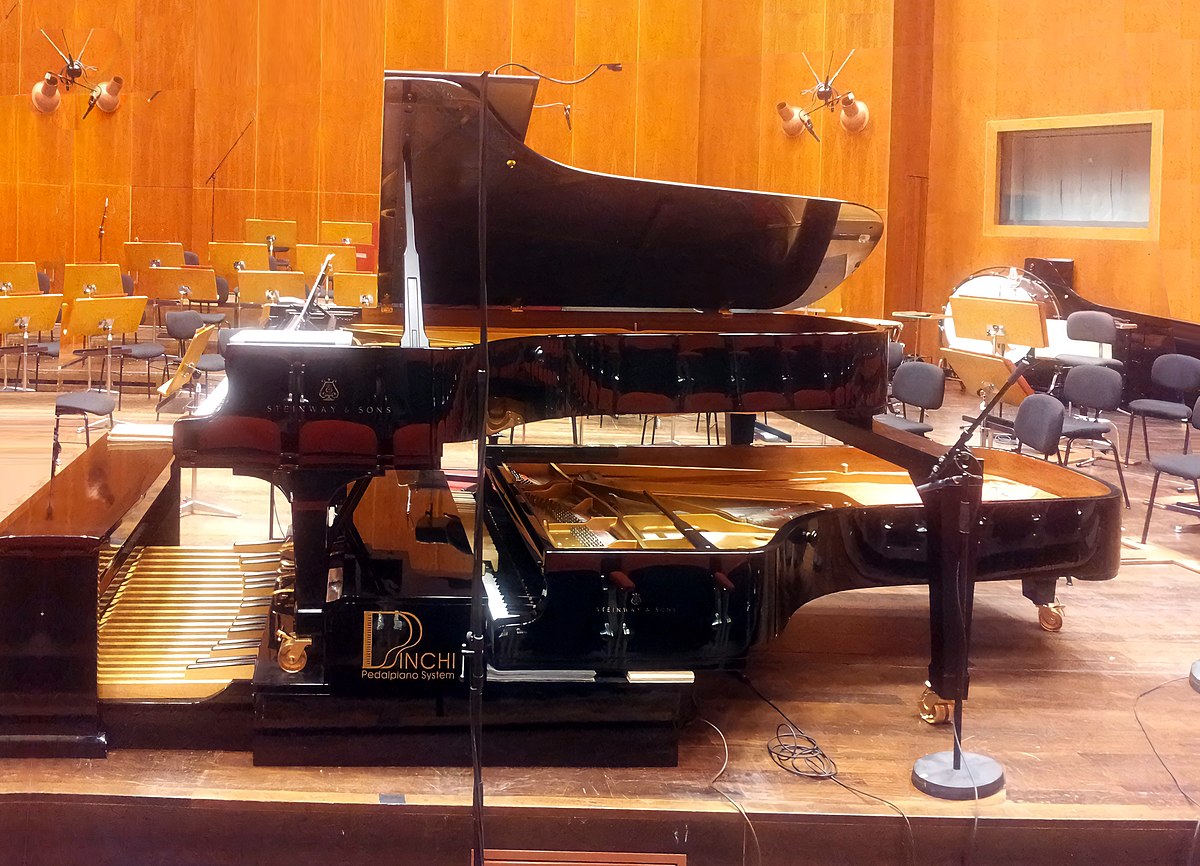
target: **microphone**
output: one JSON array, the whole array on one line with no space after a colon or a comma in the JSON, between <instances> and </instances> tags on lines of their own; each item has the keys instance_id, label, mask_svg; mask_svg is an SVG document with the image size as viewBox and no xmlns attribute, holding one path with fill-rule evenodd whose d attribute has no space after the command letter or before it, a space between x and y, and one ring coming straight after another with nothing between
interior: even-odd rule
<instances>
[{"instance_id":1,"label":"microphone","mask_svg":"<svg viewBox=\"0 0 1200 866\"><path fill-rule=\"evenodd\" d=\"M87 107L83 115L83 119L86 119L96 105L101 94L102 90L98 87L94 90L93 90L89 99Z\"/></svg>"}]
</instances>

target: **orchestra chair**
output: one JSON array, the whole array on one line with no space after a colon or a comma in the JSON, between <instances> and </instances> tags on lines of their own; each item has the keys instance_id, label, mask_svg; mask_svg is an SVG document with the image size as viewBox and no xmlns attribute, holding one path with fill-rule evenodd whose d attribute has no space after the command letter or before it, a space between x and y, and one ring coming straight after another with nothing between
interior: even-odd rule
<instances>
[{"instance_id":1,"label":"orchestra chair","mask_svg":"<svg viewBox=\"0 0 1200 866\"><path fill-rule=\"evenodd\" d=\"M1163 400L1146 398L1131 400L1127 408L1130 414L1130 422L1127 437L1125 463L1129 466L1135 418L1140 417L1147 460L1151 458L1146 418L1153 418L1177 422L1189 422L1192 417L1192 407L1184 402L1185 395L1200 393L1200 359L1188 355L1169 353L1160 356L1154 360L1151 371L1151 383L1160 392L1168 392L1175 400ZM1185 423L1184 452L1188 451L1191 425Z\"/></svg>"},{"instance_id":2,"label":"orchestra chair","mask_svg":"<svg viewBox=\"0 0 1200 866\"><path fill-rule=\"evenodd\" d=\"M321 221L319 229L318 243L325 245L345 245L352 246L373 244L374 225L369 222Z\"/></svg>"},{"instance_id":3,"label":"orchestra chair","mask_svg":"<svg viewBox=\"0 0 1200 866\"><path fill-rule=\"evenodd\" d=\"M122 272L121 277L122 290L124 294L128 296L136 293L136 284L134 278L130 275Z\"/></svg>"},{"instance_id":4,"label":"orchestra chair","mask_svg":"<svg viewBox=\"0 0 1200 866\"><path fill-rule=\"evenodd\" d=\"M32 262L2 262L0 266L0 297L7 295L30 295L40 293L39 273L36 268L36 264Z\"/></svg>"},{"instance_id":5,"label":"orchestra chair","mask_svg":"<svg viewBox=\"0 0 1200 866\"><path fill-rule=\"evenodd\" d=\"M937 365L921 361L907 361L898 366L892 384L892 398L901 404L902 415L886 413L874 417L882 423L913 434L923 436L932 431L933 426L925 421L927 411L940 409L943 403L945 391L945 371ZM913 406L919 409L918 421L907 418L907 406Z\"/></svg>"},{"instance_id":6,"label":"orchestra chair","mask_svg":"<svg viewBox=\"0 0 1200 866\"><path fill-rule=\"evenodd\" d=\"M128 241L123 244L125 267L127 272L140 276L145 271L156 267L179 268L185 266L185 252L181 243L171 242L154 242Z\"/></svg>"},{"instance_id":7,"label":"orchestra chair","mask_svg":"<svg viewBox=\"0 0 1200 866\"><path fill-rule=\"evenodd\" d=\"M378 275L364 272L343 272L333 274L331 281L333 292L333 303L338 306L372 308L377 306L378 282Z\"/></svg>"},{"instance_id":8,"label":"orchestra chair","mask_svg":"<svg viewBox=\"0 0 1200 866\"><path fill-rule=\"evenodd\" d=\"M195 252L190 250L185 250L183 254L184 261L182 262L186 266L198 266L200 263L199 255Z\"/></svg>"},{"instance_id":9,"label":"orchestra chair","mask_svg":"<svg viewBox=\"0 0 1200 866\"><path fill-rule=\"evenodd\" d=\"M24 295L0 296L0 350L5 356L5 390L29 391L27 370L29 355L42 347L52 345L43 343L30 344L29 337L31 333L52 333L56 321L61 310L63 298L59 295L28 294ZM22 383L20 387L9 388L7 381L7 358L9 354L19 355ZM20 345L5 345L11 336L20 337ZM57 346L53 351L57 355Z\"/></svg>"},{"instance_id":10,"label":"orchestra chair","mask_svg":"<svg viewBox=\"0 0 1200 866\"><path fill-rule=\"evenodd\" d=\"M1019 406L1013 425L1013 434L1018 444L1016 453L1021 454L1024 448L1028 447L1048 461L1050 455L1054 454L1061 465L1063 461L1059 449L1066 413L1065 408L1058 399L1048 394L1034 394L1025 398Z\"/></svg>"},{"instance_id":11,"label":"orchestra chair","mask_svg":"<svg viewBox=\"0 0 1200 866\"><path fill-rule=\"evenodd\" d=\"M42 271L38 271L36 277L37 277L38 289L41 294L50 294L52 290L52 279L50 274Z\"/></svg>"},{"instance_id":12,"label":"orchestra chair","mask_svg":"<svg viewBox=\"0 0 1200 866\"><path fill-rule=\"evenodd\" d=\"M1069 340L1097 343L1097 355L1089 355L1066 353L1057 355L1055 359L1060 366L1067 368L1078 366L1099 366L1112 368L1120 372L1124 370L1123 362L1111 357L1111 348L1116 341L1117 333L1116 320L1109 314L1095 309L1070 313L1066 321L1066 334ZM1105 355L1106 347L1109 354Z\"/></svg>"},{"instance_id":13,"label":"orchestra chair","mask_svg":"<svg viewBox=\"0 0 1200 866\"><path fill-rule=\"evenodd\" d=\"M204 388L207 393L209 389L209 376L213 373L224 372L226 366L225 361L225 355L229 341L240 329L226 328L219 330L217 334L217 353L206 353L200 356L196 362L195 369L203 374Z\"/></svg>"},{"instance_id":14,"label":"orchestra chair","mask_svg":"<svg viewBox=\"0 0 1200 866\"><path fill-rule=\"evenodd\" d=\"M357 248L341 245L309 244L296 244L291 268L306 275L308 284L311 286L319 274L322 265L328 255L333 254L332 273L337 274L357 271Z\"/></svg>"},{"instance_id":15,"label":"orchestra chair","mask_svg":"<svg viewBox=\"0 0 1200 866\"><path fill-rule=\"evenodd\" d=\"M1155 470L1141 539L1142 543L1146 543L1160 477L1164 473L1173 477L1191 481L1196 492L1198 505L1200 502L1200 454L1188 454L1188 446L1185 442L1183 453L1163 455L1149 459ZM1200 430L1200 399L1193 406L1188 422L1189 427L1196 427Z\"/></svg>"},{"instance_id":16,"label":"orchestra chair","mask_svg":"<svg viewBox=\"0 0 1200 866\"><path fill-rule=\"evenodd\" d=\"M170 266L148 268L139 275L138 287L141 293L149 298L149 303L154 311L154 324L157 330L162 325L162 307L177 307L181 302L180 288L191 276L195 269Z\"/></svg>"},{"instance_id":17,"label":"orchestra chair","mask_svg":"<svg viewBox=\"0 0 1200 866\"><path fill-rule=\"evenodd\" d=\"M1101 417L1101 412L1117 410L1120 406L1123 386L1121 374L1114 368L1095 365L1082 365L1069 368L1062 385L1063 398L1071 408L1081 410L1084 417L1070 416L1063 423L1062 437L1067 440L1063 463L1069 463L1071 447L1077 439L1093 444L1102 442L1113 455L1126 507L1131 507L1122 468L1115 424Z\"/></svg>"},{"instance_id":18,"label":"orchestra chair","mask_svg":"<svg viewBox=\"0 0 1200 866\"><path fill-rule=\"evenodd\" d=\"M906 348L905 343L897 341L889 341L887 345L887 367L889 382L894 376L896 371L904 361Z\"/></svg>"},{"instance_id":19,"label":"orchestra chair","mask_svg":"<svg viewBox=\"0 0 1200 866\"><path fill-rule=\"evenodd\" d=\"M107 417L109 428L114 427L113 415L117 401L111 394L90 390L60 394L55 400L55 422L53 430L52 453L50 476L54 477L61 455L60 424L64 416L79 416L83 419L82 429L85 435L85 445L90 448L90 425L87 420L90 415L99 418Z\"/></svg>"},{"instance_id":20,"label":"orchestra chair","mask_svg":"<svg viewBox=\"0 0 1200 866\"><path fill-rule=\"evenodd\" d=\"M187 281L179 286L180 301L188 307L196 306L202 308L198 311L204 324L220 325L227 318L224 312L207 312L222 303L216 275L212 269L198 268L190 268L183 276ZM226 282L225 300L228 300L228 282Z\"/></svg>"}]
</instances>

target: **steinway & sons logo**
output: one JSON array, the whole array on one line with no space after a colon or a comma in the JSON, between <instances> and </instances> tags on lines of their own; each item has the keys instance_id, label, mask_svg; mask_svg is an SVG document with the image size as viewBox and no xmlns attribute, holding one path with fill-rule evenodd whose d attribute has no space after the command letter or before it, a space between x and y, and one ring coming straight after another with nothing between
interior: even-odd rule
<instances>
[{"instance_id":1,"label":"steinway & sons logo","mask_svg":"<svg viewBox=\"0 0 1200 866\"><path fill-rule=\"evenodd\" d=\"M335 379L323 379L318 395L323 401L330 402L335 401L341 395Z\"/></svg>"},{"instance_id":2,"label":"steinway & sons logo","mask_svg":"<svg viewBox=\"0 0 1200 866\"><path fill-rule=\"evenodd\" d=\"M365 679L431 681L456 679L459 661L457 652L439 652L424 650L420 647L424 634L422 623L416 615L406 611L369 611L363 613L362 671L360 676Z\"/></svg>"}]
</instances>

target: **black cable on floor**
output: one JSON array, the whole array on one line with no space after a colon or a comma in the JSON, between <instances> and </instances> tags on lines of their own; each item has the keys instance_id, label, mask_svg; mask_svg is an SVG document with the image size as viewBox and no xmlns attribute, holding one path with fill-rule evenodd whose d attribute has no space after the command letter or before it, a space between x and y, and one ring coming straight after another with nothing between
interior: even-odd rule
<instances>
[{"instance_id":1,"label":"black cable on floor","mask_svg":"<svg viewBox=\"0 0 1200 866\"><path fill-rule=\"evenodd\" d=\"M1189 804L1195 808L1200 809L1200 805L1182 786L1175 775L1162 757L1145 727L1138 711L1138 705L1143 698L1167 686L1189 678L1185 676L1173 678L1140 693L1135 700L1133 711L1138 726L1156 758L1171 779L1176 788ZM1197 843L1200 839L1200 819L1198 817L1192 836L1185 862L1188 866L1193 866L1197 847Z\"/></svg>"},{"instance_id":2,"label":"black cable on floor","mask_svg":"<svg viewBox=\"0 0 1200 866\"><path fill-rule=\"evenodd\" d=\"M755 861L760 866L762 862L762 855L761 846L754 825L745 809L732 797L720 789L716 787L716 783L724 774L729 764L729 749L727 741L723 733L717 725L705 718L698 716L698 720L710 726L720 737L724 751L724 756L722 764L719 770L708 783L708 787L728 801L741 815L749 828L754 844L756 855Z\"/></svg>"},{"instance_id":3,"label":"black cable on floor","mask_svg":"<svg viewBox=\"0 0 1200 866\"><path fill-rule=\"evenodd\" d=\"M773 762L786 772L802 777L821 780L828 779L854 794L882 803L903 819L907 834L906 861L915 865L915 839L910 819L902 809L891 801L842 780L836 763L813 738L796 725L783 710L759 690L745 673L737 673L737 678L784 719L784 723L777 726L776 734L767 744L768 752Z\"/></svg>"}]
</instances>

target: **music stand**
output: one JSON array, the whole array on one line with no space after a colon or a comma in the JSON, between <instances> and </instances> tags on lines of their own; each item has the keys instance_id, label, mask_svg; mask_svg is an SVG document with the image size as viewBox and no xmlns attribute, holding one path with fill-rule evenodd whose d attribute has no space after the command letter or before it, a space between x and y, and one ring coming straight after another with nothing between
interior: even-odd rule
<instances>
[{"instance_id":1,"label":"music stand","mask_svg":"<svg viewBox=\"0 0 1200 866\"><path fill-rule=\"evenodd\" d=\"M310 286L319 274L327 256L334 255L332 273L336 274L357 271L357 247L338 244L298 244L293 262L293 269L304 273L308 278Z\"/></svg>"},{"instance_id":2,"label":"music stand","mask_svg":"<svg viewBox=\"0 0 1200 866\"><path fill-rule=\"evenodd\" d=\"M321 221L318 240L321 245L348 245L353 246L373 244L373 224L369 222Z\"/></svg>"},{"instance_id":3,"label":"music stand","mask_svg":"<svg viewBox=\"0 0 1200 866\"><path fill-rule=\"evenodd\" d=\"M1015 364L1003 355L990 355L948 348L942 348L942 357L951 367L968 392L977 394L982 400L981 409L985 407L1005 384L1015 369ZM1035 391L1022 376L1004 394L998 406L999 415L986 418L981 426L981 437L997 430L1007 433L1011 432L1011 426L1007 421L997 424L997 419L1003 419L1003 408L1005 404L1018 407L1024 399ZM974 420L974 416L964 416L964 420Z\"/></svg>"},{"instance_id":4,"label":"music stand","mask_svg":"<svg viewBox=\"0 0 1200 866\"><path fill-rule=\"evenodd\" d=\"M117 297L86 297L77 299L67 312L60 337L60 373L64 366L61 361L68 346L82 345L72 349L73 353L88 361L88 391L92 384L90 358L101 351L99 347L89 347L88 342L92 338L103 337L105 342L103 349L105 360L105 392L113 392L112 377L113 337L118 334L136 333L144 314L147 301L145 296L123 296Z\"/></svg>"},{"instance_id":5,"label":"music stand","mask_svg":"<svg viewBox=\"0 0 1200 866\"><path fill-rule=\"evenodd\" d=\"M307 282L305 274L299 271L267 271L247 270L240 273L241 296L246 306L259 306L270 303L276 303L280 298L291 297L302 300L307 296Z\"/></svg>"},{"instance_id":6,"label":"music stand","mask_svg":"<svg viewBox=\"0 0 1200 866\"><path fill-rule=\"evenodd\" d=\"M1032 301L1028 301L961 296L950 299L950 311L957 337L974 339L992 343L994 354L1001 355L1009 345L1033 348L1045 348L1048 344L1047 330L1044 313L1040 305Z\"/></svg>"},{"instance_id":7,"label":"music stand","mask_svg":"<svg viewBox=\"0 0 1200 866\"><path fill-rule=\"evenodd\" d=\"M184 266L184 252L182 243L172 242L150 242L128 241L123 244L126 271L138 275L139 283L143 272L157 267L180 268Z\"/></svg>"},{"instance_id":8,"label":"music stand","mask_svg":"<svg viewBox=\"0 0 1200 866\"><path fill-rule=\"evenodd\" d=\"M21 295L40 294L40 289L37 277L36 263L31 262L5 262L0 264L0 295Z\"/></svg>"},{"instance_id":9,"label":"music stand","mask_svg":"<svg viewBox=\"0 0 1200 866\"><path fill-rule=\"evenodd\" d=\"M28 387L27 365L28 361L28 345L30 332L52 331L62 307L63 295L22 294L0 297L0 352L5 355L4 387L0 390L28 392L34 390ZM7 380L7 355L16 353L20 349L21 387L9 386ZM20 334L22 341L19 347L2 345L11 334Z\"/></svg>"},{"instance_id":10,"label":"music stand","mask_svg":"<svg viewBox=\"0 0 1200 866\"><path fill-rule=\"evenodd\" d=\"M298 244L298 228L296 220L245 218L243 239L247 242L267 245L269 255L292 250Z\"/></svg>"},{"instance_id":11,"label":"music stand","mask_svg":"<svg viewBox=\"0 0 1200 866\"><path fill-rule=\"evenodd\" d=\"M355 272L342 272L334 275L331 280L333 291L333 301L336 306L357 307L376 307L378 303L378 274Z\"/></svg>"}]
</instances>

